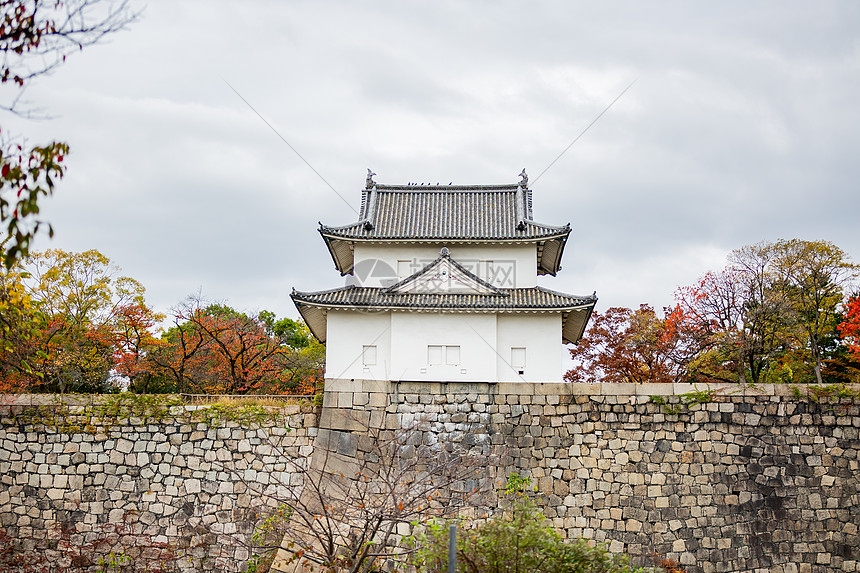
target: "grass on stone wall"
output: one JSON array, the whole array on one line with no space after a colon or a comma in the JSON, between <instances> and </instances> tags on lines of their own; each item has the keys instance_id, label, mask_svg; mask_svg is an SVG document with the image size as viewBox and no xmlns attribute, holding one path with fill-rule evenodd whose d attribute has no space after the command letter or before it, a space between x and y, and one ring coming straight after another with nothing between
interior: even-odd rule
<instances>
[{"instance_id":1,"label":"grass on stone wall","mask_svg":"<svg viewBox=\"0 0 860 573\"><path fill-rule=\"evenodd\" d=\"M242 427L258 427L275 424L286 424L288 418L295 412L293 407L287 413L284 401L246 397L231 399L224 397L213 403L194 405L188 405L177 395L150 394L146 395L124 393L96 396L54 396L45 404L29 406L8 406L3 414L4 423L22 425L40 425L60 433L96 433L115 426L138 426L154 423L160 424L172 421L183 423L203 423L211 427L218 427L228 423L234 423Z\"/></svg>"},{"instance_id":2,"label":"grass on stone wall","mask_svg":"<svg viewBox=\"0 0 860 573\"><path fill-rule=\"evenodd\" d=\"M795 398L799 400L808 399L816 402L823 398L860 398L860 389L852 388L843 383L833 383L835 384L813 385L804 386L806 392L796 385L789 386Z\"/></svg>"},{"instance_id":3,"label":"grass on stone wall","mask_svg":"<svg viewBox=\"0 0 860 573\"><path fill-rule=\"evenodd\" d=\"M685 408L693 405L709 403L713 400L716 394L715 390L708 389L706 390L695 390L676 396L665 396L653 395L649 397L649 402L662 406L666 414L673 415L677 415ZM672 398L677 398L677 401L672 401Z\"/></svg>"}]
</instances>

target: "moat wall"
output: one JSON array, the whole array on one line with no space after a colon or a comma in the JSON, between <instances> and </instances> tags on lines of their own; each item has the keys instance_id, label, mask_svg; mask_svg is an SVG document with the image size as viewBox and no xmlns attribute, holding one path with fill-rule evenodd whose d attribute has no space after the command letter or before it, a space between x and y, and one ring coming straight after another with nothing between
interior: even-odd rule
<instances>
[{"instance_id":1,"label":"moat wall","mask_svg":"<svg viewBox=\"0 0 860 573\"><path fill-rule=\"evenodd\" d=\"M259 515L277 494L281 481L292 478L280 452L298 459L309 457L316 432L316 415L300 412L299 406L287 406L278 417L261 425L219 420L198 421L191 410L173 418L151 419L129 418L109 423L102 419L74 415L64 420L52 419L52 407L0 406L0 528L38 561L33 571L87 571L86 566L132 558L151 567L146 571L157 571L161 558L183 571L238 571L248 560L248 545ZM37 423L39 417L49 418L47 423Z\"/></svg>"},{"instance_id":2,"label":"moat wall","mask_svg":"<svg viewBox=\"0 0 860 573\"><path fill-rule=\"evenodd\" d=\"M532 478L542 496L544 511L559 531L569 538L584 537L608 544L611 550L630 554L635 564L650 565L652 553L679 561L690 572L799 572L860 571L860 458L860 404L855 389L843 393L854 397L809 397L807 390L773 385L742 389L733 386L715 389L713 395L686 384L622 385L414 383L380 383L375 381L329 380L321 426L350 432L365 424L409 425L417 423L424 444L454 442L491 456L490 471L498 481L514 471Z\"/></svg>"},{"instance_id":3,"label":"moat wall","mask_svg":"<svg viewBox=\"0 0 860 573\"><path fill-rule=\"evenodd\" d=\"M190 571L239 570L248 556L238 539L247 539L261 499L248 491L249 482L259 488L276 488L278 480L289 480L288 468L272 454L272 439L291 455L306 458L318 433L331 445L339 434L362 433L368 427L415 427L423 444L453 443L489 456L489 473L498 480L514 471L530 477L538 487L546 515L565 536L594 539L631 555L637 564L651 564L651 553L681 561L688 572L799 572L860 571L860 400L854 397L798 397L786 386L718 390L715 396L696 392L688 385L467 384L328 380L321 416L295 411L278 423L253 430L232 422L217 428L201 422L128 420L93 432L56 431L44 426L19 424L7 416L0 430L0 528L37 548L51 545L60 524L80 541L90 543L104 526L132 513L150 539L167 542L183 550L183 567Z\"/></svg>"}]
</instances>

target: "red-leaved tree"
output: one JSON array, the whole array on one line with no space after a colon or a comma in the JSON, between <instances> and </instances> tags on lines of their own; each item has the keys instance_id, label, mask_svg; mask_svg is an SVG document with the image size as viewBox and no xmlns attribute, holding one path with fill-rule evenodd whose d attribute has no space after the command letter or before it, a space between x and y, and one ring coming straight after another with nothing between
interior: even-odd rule
<instances>
[{"instance_id":1,"label":"red-leaved tree","mask_svg":"<svg viewBox=\"0 0 860 573\"><path fill-rule=\"evenodd\" d=\"M577 365L563 376L569 382L639 383L678 382L686 377L685 365L695 352L695 340L688 327L688 322L680 307L664 310L664 316L660 319L649 305L643 304L636 310L619 307L610 308L604 314L595 314L591 325L581 340L570 352Z\"/></svg>"},{"instance_id":2,"label":"red-leaved tree","mask_svg":"<svg viewBox=\"0 0 860 573\"><path fill-rule=\"evenodd\" d=\"M322 380L323 346L310 338L305 326L289 319L276 320L273 314L264 311L253 317L220 304L206 304L192 297L173 310L174 325L153 345L142 366L149 375L169 381L176 390L181 392L220 393L313 393Z\"/></svg>"},{"instance_id":3,"label":"red-leaved tree","mask_svg":"<svg viewBox=\"0 0 860 573\"><path fill-rule=\"evenodd\" d=\"M843 313L843 319L838 328L841 335L851 354L851 358L860 362L860 294L855 294L850 297L844 306Z\"/></svg>"}]
</instances>

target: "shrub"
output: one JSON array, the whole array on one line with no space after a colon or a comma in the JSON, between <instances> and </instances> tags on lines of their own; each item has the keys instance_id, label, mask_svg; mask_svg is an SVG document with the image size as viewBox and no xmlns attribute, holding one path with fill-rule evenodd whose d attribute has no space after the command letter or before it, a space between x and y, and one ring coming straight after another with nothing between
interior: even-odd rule
<instances>
[{"instance_id":1,"label":"shrub","mask_svg":"<svg viewBox=\"0 0 860 573\"><path fill-rule=\"evenodd\" d=\"M650 571L647 569L635 569L628 566L626 556L610 554L604 546L590 547L584 539L566 543L530 499L520 495L516 496L502 514L468 529L461 528L457 538L457 556L458 570L470 573L626 573ZM436 520L430 523L423 532L413 537L413 544L416 548L412 562L421 573L447 573L448 523Z\"/></svg>"}]
</instances>

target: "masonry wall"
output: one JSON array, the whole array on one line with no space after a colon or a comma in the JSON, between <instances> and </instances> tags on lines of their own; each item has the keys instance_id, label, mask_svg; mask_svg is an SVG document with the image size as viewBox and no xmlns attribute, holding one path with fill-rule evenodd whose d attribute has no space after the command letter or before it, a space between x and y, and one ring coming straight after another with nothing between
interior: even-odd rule
<instances>
[{"instance_id":1,"label":"masonry wall","mask_svg":"<svg viewBox=\"0 0 860 573\"><path fill-rule=\"evenodd\" d=\"M0 407L0 527L35 563L44 558L49 571L84 570L87 565L115 562L138 556L157 572L159 558L177 564L181 571L238 571L248 562L247 544L261 510L277 496L280 480L290 480L289 468L281 453L300 459L309 457L316 432L316 417L288 406L283 417L261 428L233 422L197 422L187 416L162 421L129 419L108 425L98 420L67 418L60 428L27 420L25 407Z\"/></svg>"},{"instance_id":2,"label":"masonry wall","mask_svg":"<svg viewBox=\"0 0 860 573\"><path fill-rule=\"evenodd\" d=\"M135 526L123 543L168 544L181 550L178 563L184 571L233 571L242 569L248 555L240 541L247 540L264 499L253 490L272 491L278 481L294 479L271 442L299 461L310 455L318 430L331 443L341 443L339 433L361 434L371 427L416 427L422 444L457 444L488 456L490 475L500 480L514 471L532 478L540 490L545 513L565 536L590 538L632 555L636 564L649 564L651 552L676 559L690 572L820 572L860 570L860 402L855 398L797 398L788 386L765 386L754 389L723 388L714 396L695 395L690 385L598 385L435 383L329 380L317 430L317 416L293 409L282 422L252 429L236 423L214 424L177 419L160 422L132 419L83 431L58 430L0 413L0 528L34 551L60 556L63 543L90 548L130 518Z\"/></svg>"},{"instance_id":3,"label":"masonry wall","mask_svg":"<svg viewBox=\"0 0 860 573\"><path fill-rule=\"evenodd\" d=\"M576 385L548 384L388 383L356 380L328 380L321 425L334 431L359 432L364 424L408 427L417 423L423 444L453 442L490 457L490 473L499 480L513 471L531 477L540 490L545 513L567 538L583 537L607 543L611 550L629 553L636 564L651 565L651 553L678 560L690 572L761 572L804 573L860 570L860 488L858 481L860 442L860 404L855 397L797 398L789 386L766 386L753 389L721 388L711 397L688 385Z\"/></svg>"}]
</instances>

